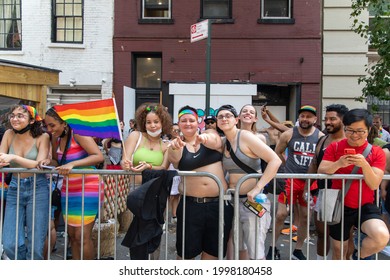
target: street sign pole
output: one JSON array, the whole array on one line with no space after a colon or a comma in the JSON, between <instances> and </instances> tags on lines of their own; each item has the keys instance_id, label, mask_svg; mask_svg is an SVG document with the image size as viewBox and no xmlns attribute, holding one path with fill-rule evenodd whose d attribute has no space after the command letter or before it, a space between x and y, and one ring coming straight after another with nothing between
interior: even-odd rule
<instances>
[{"instance_id":1,"label":"street sign pole","mask_svg":"<svg viewBox=\"0 0 390 280\"><path fill-rule=\"evenodd\" d=\"M191 26L190 30L191 38L191 43L201 40L205 39L207 36L206 57L206 83L205 104L205 114L208 115L210 114L210 79L211 57L211 24L212 24L210 19L197 23L192 25Z\"/></svg>"},{"instance_id":2,"label":"street sign pole","mask_svg":"<svg viewBox=\"0 0 390 280\"><path fill-rule=\"evenodd\" d=\"M205 104L205 112L206 116L210 114L210 80L211 60L211 20L208 20L208 34L207 41L206 60L206 92L205 99L206 97Z\"/></svg>"}]
</instances>

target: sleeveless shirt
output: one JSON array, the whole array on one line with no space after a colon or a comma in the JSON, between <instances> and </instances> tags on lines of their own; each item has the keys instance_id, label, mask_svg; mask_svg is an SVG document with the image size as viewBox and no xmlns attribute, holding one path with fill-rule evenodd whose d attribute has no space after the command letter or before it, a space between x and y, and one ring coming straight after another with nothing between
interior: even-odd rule
<instances>
[{"instance_id":1,"label":"sleeveless shirt","mask_svg":"<svg viewBox=\"0 0 390 280\"><path fill-rule=\"evenodd\" d=\"M288 144L287 148L288 154L285 167L285 173L307 173L308 168L315 153L316 145L318 141L319 130L316 128L312 134L308 136L302 136L299 132L297 127L293 127L293 134Z\"/></svg>"},{"instance_id":2,"label":"sleeveless shirt","mask_svg":"<svg viewBox=\"0 0 390 280\"><path fill-rule=\"evenodd\" d=\"M178 166L178 170L185 171L190 171L222 160L222 154L216 150L210 149L201 144L199 150L194 153L188 151L186 145L183 149L182 157L179 162Z\"/></svg>"},{"instance_id":3,"label":"sleeveless shirt","mask_svg":"<svg viewBox=\"0 0 390 280\"><path fill-rule=\"evenodd\" d=\"M258 170L262 167L260 166L261 160L258 158L252 158L246 155L241 151L240 146L240 141L239 143L241 130L239 130L236 137L237 137L237 148L235 152L234 152L237 158L242 162L255 170ZM246 172L239 167L233 160L231 157L227 157L224 152L222 161L224 170L225 170L231 174L246 174ZM224 142L226 142L226 139L224 139ZM226 144L225 146L225 151L226 149Z\"/></svg>"},{"instance_id":4,"label":"sleeveless shirt","mask_svg":"<svg viewBox=\"0 0 390 280\"><path fill-rule=\"evenodd\" d=\"M163 163L164 155L162 149L162 144L161 139L159 143L160 145L160 150L149 150L151 149L144 147L146 139L144 140L143 141L142 146L138 147L136 151L134 152L133 157L133 166L138 166L140 161L144 161L150 164L152 164L152 166L159 166Z\"/></svg>"},{"instance_id":5,"label":"sleeveless shirt","mask_svg":"<svg viewBox=\"0 0 390 280\"><path fill-rule=\"evenodd\" d=\"M38 155L38 149L36 145L36 138L34 138L34 142L32 147L26 155L24 155L24 158L32 160L36 160ZM13 149L13 144L15 137L15 135L14 135L11 141L11 143L9 149L9 154L15 154L14 147ZM11 162L10 165L11 168L20 168L23 167L19 165L19 164Z\"/></svg>"}]
</instances>

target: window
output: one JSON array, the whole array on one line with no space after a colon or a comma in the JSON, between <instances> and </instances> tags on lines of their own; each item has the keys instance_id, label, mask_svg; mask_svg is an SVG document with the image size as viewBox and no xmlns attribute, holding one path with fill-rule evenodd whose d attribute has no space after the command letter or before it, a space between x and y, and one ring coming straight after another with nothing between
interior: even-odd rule
<instances>
[{"instance_id":1,"label":"window","mask_svg":"<svg viewBox=\"0 0 390 280\"><path fill-rule=\"evenodd\" d=\"M202 18L209 19L231 19L232 17L232 1L230 0L202 0L202 8L201 6L202 12Z\"/></svg>"},{"instance_id":2,"label":"window","mask_svg":"<svg viewBox=\"0 0 390 280\"><path fill-rule=\"evenodd\" d=\"M83 0L53 0L54 7L53 8L53 33L52 37L53 42L62 43L83 43Z\"/></svg>"},{"instance_id":3,"label":"window","mask_svg":"<svg viewBox=\"0 0 390 280\"><path fill-rule=\"evenodd\" d=\"M136 57L136 88L161 88L161 73L162 61L161 56L157 56L153 55L147 56L140 56Z\"/></svg>"},{"instance_id":4,"label":"window","mask_svg":"<svg viewBox=\"0 0 390 280\"><path fill-rule=\"evenodd\" d=\"M291 12L291 0L261 0L261 18L264 19L288 19L292 17Z\"/></svg>"},{"instance_id":5,"label":"window","mask_svg":"<svg viewBox=\"0 0 390 280\"><path fill-rule=\"evenodd\" d=\"M162 86L162 53L133 53L132 58L132 86L135 90L136 102L136 107L137 107L146 102L152 102L157 103L162 102L161 98Z\"/></svg>"},{"instance_id":6,"label":"window","mask_svg":"<svg viewBox=\"0 0 390 280\"><path fill-rule=\"evenodd\" d=\"M145 19L170 19L171 17L171 0L142 0L142 8L143 6L142 13L142 18Z\"/></svg>"},{"instance_id":7,"label":"window","mask_svg":"<svg viewBox=\"0 0 390 280\"><path fill-rule=\"evenodd\" d=\"M7 50L20 50L22 46L21 31L21 0L10 0L6 1L0 1L0 49Z\"/></svg>"}]
</instances>

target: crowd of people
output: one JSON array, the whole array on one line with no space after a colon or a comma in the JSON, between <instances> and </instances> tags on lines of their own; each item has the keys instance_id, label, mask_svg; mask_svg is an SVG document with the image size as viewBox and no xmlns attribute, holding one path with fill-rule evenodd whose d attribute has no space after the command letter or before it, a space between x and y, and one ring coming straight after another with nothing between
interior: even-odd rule
<instances>
[{"instance_id":1,"label":"crowd of people","mask_svg":"<svg viewBox=\"0 0 390 280\"><path fill-rule=\"evenodd\" d=\"M256 125L259 118L256 108L250 104L244 105L239 112L231 105L222 105L215 114L205 117L205 129L200 132L198 110L190 106L183 106L177 113L177 123L173 123L172 117L164 105L146 102L137 108L134 119L129 120L129 130L120 120L120 130L124 139L96 139L74 133L72 129L57 113L55 107L48 109L43 120L32 106L18 105L11 108L8 115L9 127L2 137L0 149L0 167L44 168L52 165L58 172L57 183L52 187L44 174L23 173L12 177L5 190L0 189L0 194L7 193L1 199L4 210L2 240L3 258L16 259L45 259L48 251L55 246L55 221L61 211L67 226L68 240L73 259L94 259L96 254L91 235L93 226L103 199L103 186L98 174L81 175L69 172L73 169L122 169L135 173L133 190L145 186L149 172L176 171L208 172L216 176L222 184L223 192L232 194L230 203L223 203L223 258L233 259L233 248L238 247L240 259L281 259L278 240L284 229L284 223L288 215L294 215L293 225L287 231L295 230L297 234L296 243L291 259L306 260L302 248L307 237L309 215L314 215L317 238L317 259L327 258L330 250L334 259L367 259L386 248L389 240L390 218L390 183L382 179L385 173L390 173L390 133L384 129L380 115L372 115L365 109L349 109L340 103L325 107L324 130L320 131L316 107L305 105L299 109L297 123L279 121L265 105L261 107L260 116L270 127L259 130ZM176 224L176 251L178 259L215 259L219 257L220 190L216 181L206 176L185 177L175 176L169 180L169 209L157 207L170 213L172 223ZM343 180L308 180L301 178L274 180L276 173L296 173L351 174L354 167L363 175L361 191L359 191L359 180L352 180L344 201L344 217L338 224L326 225L319 218L321 199L317 199L318 191L326 188L343 189ZM53 188L60 188L62 202L49 213L50 194ZM264 213L259 217L252 212L248 204L254 204L261 193L269 198L261 202ZM265 246L268 231L271 227L272 211L275 217L273 232L275 238L267 252ZM129 231L122 245L130 248L130 257L139 258L139 252L133 252L129 241L133 233ZM247 180L237 189L237 183L248 173L261 173L260 177ZM49 227L54 232L49 250L47 244ZM276 189L277 208L271 206L272 193ZM234 195L237 191L240 205L235 205ZM380 189L380 202L375 201L376 191ZM168 221L159 221L158 226L163 228ZM234 217L234 207L238 207L238 218ZM353 150L353 154L344 154L345 149ZM367 147L371 153L363 155ZM356 231L361 239L356 242ZM102 165L105 155L108 160ZM60 176L64 178L58 186ZM52 223L48 223L50 214ZM147 245L144 250L149 253Z\"/></svg>"}]
</instances>

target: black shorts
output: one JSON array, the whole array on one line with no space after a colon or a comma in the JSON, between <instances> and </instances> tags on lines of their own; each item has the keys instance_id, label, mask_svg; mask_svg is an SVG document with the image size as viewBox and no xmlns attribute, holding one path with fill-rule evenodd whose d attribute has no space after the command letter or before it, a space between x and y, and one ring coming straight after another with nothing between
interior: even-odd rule
<instances>
[{"instance_id":1,"label":"black shorts","mask_svg":"<svg viewBox=\"0 0 390 280\"><path fill-rule=\"evenodd\" d=\"M203 203L198 203L188 199L186 201L185 243L185 259L190 259L194 258L204 251L205 252L213 256L218 257L219 223L219 201ZM224 204L224 229L223 252L224 257L226 254L227 243L232 226L233 212L233 206ZM183 199L181 199L177 209L177 223L176 244L176 248L178 256L182 257L182 244L183 234L182 230L183 220Z\"/></svg>"},{"instance_id":2,"label":"black shorts","mask_svg":"<svg viewBox=\"0 0 390 280\"><path fill-rule=\"evenodd\" d=\"M352 226L358 227L358 209L348 208L350 207L344 207L344 241L348 240L350 236L350 230ZM366 221L372 219L378 219L382 220L380 210L375 204L366 204L361 207L361 217L360 226ZM339 241L341 240L341 223L329 226L329 233L332 238Z\"/></svg>"}]
</instances>

